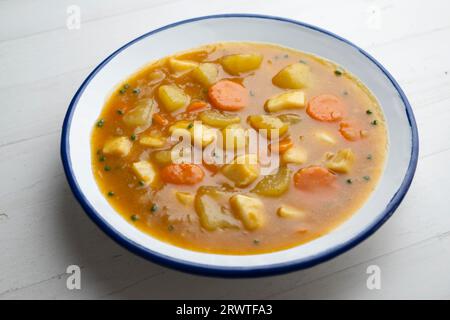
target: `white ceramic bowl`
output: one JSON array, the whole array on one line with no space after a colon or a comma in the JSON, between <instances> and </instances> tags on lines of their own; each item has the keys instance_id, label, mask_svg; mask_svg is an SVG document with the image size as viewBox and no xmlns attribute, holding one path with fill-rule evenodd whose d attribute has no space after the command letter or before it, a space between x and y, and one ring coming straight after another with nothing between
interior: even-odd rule
<instances>
[{"instance_id":1,"label":"white ceramic bowl","mask_svg":"<svg viewBox=\"0 0 450 320\"><path fill-rule=\"evenodd\" d=\"M195 18L175 23L150 32L128 43L113 53L95 68L77 91L68 109L63 126L61 146L61 155L66 175L74 194L88 215L112 238L130 250L152 261L185 271L222 276L258 276L290 271L311 266L329 259L351 248L372 234L389 218L402 200L410 185L415 171L418 154L418 141L417 130L413 114L407 99L394 79L374 58L353 44L329 32L300 22L277 17L243 14L227 14ZM385 168L377 187L363 207L348 220L332 232L306 244L274 253L241 256L201 253L180 248L158 240L140 231L130 224L110 206L97 187L91 168L90 141L91 130L111 89L130 74L149 62L180 51L206 44L221 41L243 41L268 42L312 53L338 63L361 80L379 100L387 122L389 147Z\"/></svg>"}]
</instances>

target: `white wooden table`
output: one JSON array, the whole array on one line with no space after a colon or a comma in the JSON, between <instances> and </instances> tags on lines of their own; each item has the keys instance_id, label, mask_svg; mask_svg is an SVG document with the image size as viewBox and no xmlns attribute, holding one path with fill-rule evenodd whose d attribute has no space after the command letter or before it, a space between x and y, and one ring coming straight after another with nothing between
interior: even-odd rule
<instances>
[{"instance_id":1,"label":"white wooden table","mask_svg":"<svg viewBox=\"0 0 450 320\"><path fill-rule=\"evenodd\" d=\"M286 299L319 298L331 299L362 298L450 298L450 2L446 0L375 0L265 1L155 0L151 1L27 0L2 0L0 7L0 299L34 298L57 299L124 298L264 298ZM216 279L185 274L153 264L130 253L111 240L90 221L72 195L64 176L59 155L60 134L63 117L71 97L92 68L118 47L145 32L178 20L196 16L228 12L249 12L283 16L314 24L334 32L354 42L375 56L397 79L409 98L418 122L421 147L417 172L409 193L393 217L373 236L355 248L333 260L309 269L280 276L256 279ZM82 290L67 290L66 285L66 267L73 264L81 266ZM381 267L381 290L369 290L366 286L366 270L371 264ZM69 30L66 25L68 6L74 4L81 8L81 29Z\"/></svg>"}]
</instances>

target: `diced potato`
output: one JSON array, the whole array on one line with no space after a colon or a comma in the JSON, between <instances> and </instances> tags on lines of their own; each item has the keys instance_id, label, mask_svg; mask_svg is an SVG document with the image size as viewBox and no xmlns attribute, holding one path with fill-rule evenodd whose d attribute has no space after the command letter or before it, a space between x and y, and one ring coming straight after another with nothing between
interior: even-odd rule
<instances>
[{"instance_id":1,"label":"diced potato","mask_svg":"<svg viewBox=\"0 0 450 320\"><path fill-rule=\"evenodd\" d=\"M216 64L212 63L203 63L193 70L191 74L193 78L201 84L206 87L210 86L218 80L218 69Z\"/></svg>"},{"instance_id":2,"label":"diced potato","mask_svg":"<svg viewBox=\"0 0 450 320\"><path fill-rule=\"evenodd\" d=\"M153 157L153 158L156 163L162 166L172 163L171 155L171 151L169 150L163 150L152 153Z\"/></svg>"},{"instance_id":3,"label":"diced potato","mask_svg":"<svg viewBox=\"0 0 450 320\"><path fill-rule=\"evenodd\" d=\"M234 182L235 186L240 187L246 187L258 178L259 174L259 167L257 163L257 156L253 154L247 154L245 155L236 157L234 161L222 167L221 171L223 175L229 179Z\"/></svg>"},{"instance_id":4,"label":"diced potato","mask_svg":"<svg viewBox=\"0 0 450 320\"><path fill-rule=\"evenodd\" d=\"M185 130L189 131L192 126L193 126L193 122L191 121L184 120L180 120L178 121L177 121L169 127L169 133L173 134L176 130Z\"/></svg>"},{"instance_id":5,"label":"diced potato","mask_svg":"<svg viewBox=\"0 0 450 320\"><path fill-rule=\"evenodd\" d=\"M230 203L232 208L236 215L243 223L246 228L250 230L254 230L260 228L264 226L266 221L264 206L261 200L257 198L239 194L230 197Z\"/></svg>"},{"instance_id":6,"label":"diced potato","mask_svg":"<svg viewBox=\"0 0 450 320\"><path fill-rule=\"evenodd\" d=\"M277 112L282 110L293 109L300 109L305 107L305 96L304 92L299 90L294 90L296 91L291 91L282 93L275 96L266 101L265 106L265 110L268 112Z\"/></svg>"},{"instance_id":7,"label":"diced potato","mask_svg":"<svg viewBox=\"0 0 450 320\"><path fill-rule=\"evenodd\" d=\"M142 145L149 147L155 148L159 148L164 146L166 142L166 139L162 137L147 136L143 136L139 139L139 143Z\"/></svg>"},{"instance_id":8,"label":"diced potato","mask_svg":"<svg viewBox=\"0 0 450 320\"><path fill-rule=\"evenodd\" d=\"M189 206L193 204L195 199L195 196L192 194L188 192L184 192L176 191L175 194L177 200L182 204L186 206Z\"/></svg>"},{"instance_id":9,"label":"diced potato","mask_svg":"<svg viewBox=\"0 0 450 320\"><path fill-rule=\"evenodd\" d=\"M330 145L334 145L336 144L336 140L333 136L333 135L327 132L323 131L319 131L314 134L316 138L322 142L323 142Z\"/></svg>"},{"instance_id":10,"label":"diced potato","mask_svg":"<svg viewBox=\"0 0 450 320\"><path fill-rule=\"evenodd\" d=\"M137 102L135 107L127 112L123 117L123 120L127 126L131 127L135 127L139 130L136 131L142 131L149 127L152 123L152 115L154 111L154 101L151 99L142 99Z\"/></svg>"},{"instance_id":11,"label":"diced potato","mask_svg":"<svg viewBox=\"0 0 450 320\"><path fill-rule=\"evenodd\" d=\"M164 108L169 112L175 111L188 105L190 101L190 97L180 88L175 85L161 85L158 90L158 96L162 103Z\"/></svg>"},{"instance_id":12,"label":"diced potato","mask_svg":"<svg viewBox=\"0 0 450 320\"><path fill-rule=\"evenodd\" d=\"M306 215L304 211L300 210L300 209L285 205L282 205L277 211L278 216L279 216L283 218L304 218Z\"/></svg>"},{"instance_id":13,"label":"diced potato","mask_svg":"<svg viewBox=\"0 0 450 320\"><path fill-rule=\"evenodd\" d=\"M200 120L206 124L215 127L220 128L224 128L230 125L239 123L240 121L240 117L234 114L226 113L221 112L215 109L210 109L212 110L207 110L200 113L199 116Z\"/></svg>"},{"instance_id":14,"label":"diced potato","mask_svg":"<svg viewBox=\"0 0 450 320\"><path fill-rule=\"evenodd\" d=\"M103 148L103 152L104 154L117 155L122 157L127 156L131 149L132 145L132 143L128 137L117 137L115 138L109 139L105 144Z\"/></svg>"},{"instance_id":15,"label":"diced potato","mask_svg":"<svg viewBox=\"0 0 450 320\"><path fill-rule=\"evenodd\" d=\"M278 118L273 116L263 115L253 115L249 117L249 121L251 126L258 131L263 129L266 130L268 139L272 136L272 130L278 130L278 134L280 137L287 132L289 125Z\"/></svg>"},{"instance_id":16,"label":"diced potato","mask_svg":"<svg viewBox=\"0 0 450 320\"><path fill-rule=\"evenodd\" d=\"M262 62L263 56L259 54L235 54L226 56L221 59L221 63L226 72L232 75L236 75L258 69Z\"/></svg>"},{"instance_id":17,"label":"diced potato","mask_svg":"<svg viewBox=\"0 0 450 320\"><path fill-rule=\"evenodd\" d=\"M351 149L342 149L335 154L330 157L329 158L325 163L325 166L329 169L336 172L341 173L347 173L349 172L354 161L355 156Z\"/></svg>"},{"instance_id":18,"label":"diced potato","mask_svg":"<svg viewBox=\"0 0 450 320\"><path fill-rule=\"evenodd\" d=\"M204 124L195 123L190 129L190 133L192 137L193 141L196 145L200 145L203 147L207 146L215 140L217 134L216 129L203 125Z\"/></svg>"},{"instance_id":19,"label":"diced potato","mask_svg":"<svg viewBox=\"0 0 450 320\"><path fill-rule=\"evenodd\" d=\"M234 124L227 127L222 130L223 141L223 145L224 149L231 150L236 150L244 148L246 146L247 136L247 132L241 125L237 124Z\"/></svg>"},{"instance_id":20,"label":"diced potato","mask_svg":"<svg viewBox=\"0 0 450 320\"><path fill-rule=\"evenodd\" d=\"M305 64L299 63L295 63L286 67L279 72L272 80L275 85L282 88L296 89L300 89L309 86L311 81L311 74L309 66Z\"/></svg>"},{"instance_id":21,"label":"diced potato","mask_svg":"<svg viewBox=\"0 0 450 320\"><path fill-rule=\"evenodd\" d=\"M196 212L199 216L201 225L206 229L212 231L225 228L239 228L239 222L233 216L228 206L228 200L230 196L228 193L216 187L206 186L201 186L197 192L194 203Z\"/></svg>"},{"instance_id":22,"label":"diced potato","mask_svg":"<svg viewBox=\"0 0 450 320\"><path fill-rule=\"evenodd\" d=\"M132 164L132 168L134 172L138 177L142 182L143 180L146 184L150 184L155 180L156 174L156 172L151 163L147 161L143 160L144 161L135 162Z\"/></svg>"},{"instance_id":23,"label":"diced potato","mask_svg":"<svg viewBox=\"0 0 450 320\"><path fill-rule=\"evenodd\" d=\"M272 175L267 175L261 180L260 180L252 191L253 192L265 196L277 197L283 194L288 191L290 183L291 171L286 167L281 167L277 173Z\"/></svg>"},{"instance_id":24,"label":"diced potato","mask_svg":"<svg viewBox=\"0 0 450 320\"><path fill-rule=\"evenodd\" d=\"M302 164L307 161L307 155L306 151L302 148L298 146L293 146L284 152L282 156L282 159L285 163Z\"/></svg>"},{"instance_id":25,"label":"diced potato","mask_svg":"<svg viewBox=\"0 0 450 320\"><path fill-rule=\"evenodd\" d=\"M169 62L170 69L174 72L179 74L183 74L188 72L192 70L198 66L198 63L193 61L185 60L180 60L175 58L171 58L170 57Z\"/></svg>"}]
</instances>

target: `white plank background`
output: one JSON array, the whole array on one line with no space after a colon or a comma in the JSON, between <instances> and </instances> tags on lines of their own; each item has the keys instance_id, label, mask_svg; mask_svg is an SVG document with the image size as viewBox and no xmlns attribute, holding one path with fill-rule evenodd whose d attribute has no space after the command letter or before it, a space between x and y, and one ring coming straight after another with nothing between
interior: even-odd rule
<instances>
[{"instance_id":1,"label":"white plank background","mask_svg":"<svg viewBox=\"0 0 450 320\"><path fill-rule=\"evenodd\" d=\"M450 158L450 2L445 0L365 0L265 1L155 0L151 1L25 0L2 0L0 7L0 299L183 298L329 299L426 298L450 299L450 172L448 168ZM249 12L283 16L300 20L328 29L356 43L374 55L397 79L409 98L417 118L421 143L420 157L416 177L403 203L391 219L373 236L352 250L330 261L309 269L280 276L256 279L220 279L195 276L171 270L148 262L128 252L106 236L89 220L73 197L65 180L59 156L60 129L70 99L90 70L116 48L145 32L175 21L196 16L227 12ZM66 287L66 267L77 263L82 269L82 289L69 291ZM374 264L382 268L381 290L368 290L366 286L366 267ZM72 3L81 8L81 29L69 31L66 26L67 8Z\"/></svg>"}]
</instances>

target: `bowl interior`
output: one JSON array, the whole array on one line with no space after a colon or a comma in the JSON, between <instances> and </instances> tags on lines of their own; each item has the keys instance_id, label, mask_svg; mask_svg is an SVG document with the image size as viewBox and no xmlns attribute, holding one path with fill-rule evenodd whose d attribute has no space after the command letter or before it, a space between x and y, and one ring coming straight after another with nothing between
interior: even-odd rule
<instances>
[{"instance_id":1,"label":"bowl interior","mask_svg":"<svg viewBox=\"0 0 450 320\"><path fill-rule=\"evenodd\" d=\"M267 268L279 265L307 263L339 252L353 242L357 242L372 232L374 227L387 218L397 205L391 201L399 189L405 188L404 180L412 159L412 143L413 133L404 100L393 82L380 67L363 52L345 41L313 28L284 20L253 16L222 16L193 20L171 26L143 36L120 49L100 65L87 80L77 94L69 111L65 136L63 136L63 148L67 154L66 170L68 169L79 198L94 218L109 229L107 231L142 253L187 265L226 270L237 270ZM312 53L338 63L355 75L371 90L380 103L387 121L389 148L384 171L377 187L363 207L348 220L329 234L303 245L290 249L274 253L244 256L209 254L190 251L162 242L136 229L113 210L97 187L91 168L90 149L90 138L92 127L102 108L106 98L118 83L147 63L173 53L206 44L222 41L245 41L268 42Z\"/></svg>"}]
</instances>

